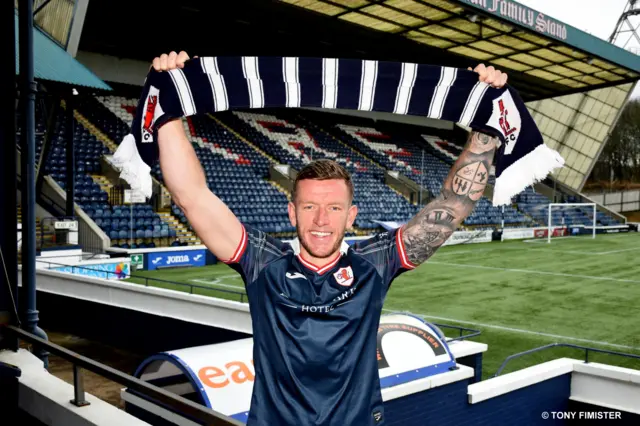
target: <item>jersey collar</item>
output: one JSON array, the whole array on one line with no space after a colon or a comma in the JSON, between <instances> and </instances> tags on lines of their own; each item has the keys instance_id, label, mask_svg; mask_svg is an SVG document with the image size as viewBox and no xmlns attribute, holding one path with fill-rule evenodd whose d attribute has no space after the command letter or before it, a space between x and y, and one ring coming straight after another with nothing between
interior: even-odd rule
<instances>
[{"instance_id":1,"label":"jersey collar","mask_svg":"<svg viewBox=\"0 0 640 426\"><path fill-rule=\"evenodd\" d=\"M342 256L347 254L349 247L349 245L343 240L340 247L340 253L336 257L336 258L327 264L321 267L317 266L306 260L301 256L300 246L300 242L297 237L290 242L290 244L296 256L297 256L301 264L319 274L322 274L327 271L334 267Z\"/></svg>"}]
</instances>

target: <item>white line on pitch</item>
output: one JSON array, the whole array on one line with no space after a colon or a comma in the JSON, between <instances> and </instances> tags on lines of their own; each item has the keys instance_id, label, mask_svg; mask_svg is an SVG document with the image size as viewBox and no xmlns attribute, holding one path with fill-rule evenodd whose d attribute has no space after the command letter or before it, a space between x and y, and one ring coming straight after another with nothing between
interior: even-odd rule
<instances>
[{"instance_id":1,"label":"white line on pitch","mask_svg":"<svg viewBox=\"0 0 640 426\"><path fill-rule=\"evenodd\" d=\"M607 253L595 252L590 252L571 250L564 250L558 249L558 250L546 248L547 247L534 248L528 247L525 249L530 250L536 250L546 252L562 253L569 254L590 255L598 255L605 254Z\"/></svg>"},{"instance_id":2,"label":"white line on pitch","mask_svg":"<svg viewBox=\"0 0 640 426\"><path fill-rule=\"evenodd\" d=\"M192 282L196 280L201 283L210 282L219 282L220 279L233 278L241 278L241 276L237 274L229 275L228 273L227 275L223 275L219 276L213 275L211 276L213 280L207 280L203 278L201 279L192 279Z\"/></svg>"},{"instance_id":3,"label":"white line on pitch","mask_svg":"<svg viewBox=\"0 0 640 426\"><path fill-rule=\"evenodd\" d=\"M406 313L410 313L421 317L470 325L517 333L529 334L539 336L563 340L570 340L587 343L633 350L640 350L640 348L636 347L617 344L602 341L598 341L574 337L565 336L527 330L497 325L480 323L449 318L415 313L409 311L405 311ZM383 311L395 313L403 313L403 311L399 311L387 309L383 309Z\"/></svg>"},{"instance_id":4,"label":"white line on pitch","mask_svg":"<svg viewBox=\"0 0 640 426\"><path fill-rule=\"evenodd\" d=\"M560 276L569 277L608 281L635 283L640 284L639 280L624 279L608 277L602 277L583 275L561 273L541 271L534 270L518 269L494 267L478 265L453 263L448 262L428 261L427 263L471 268L495 270L505 271L510 272L527 273L556 276Z\"/></svg>"},{"instance_id":5,"label":"white line on pitch","mask_svg":"<svg viewBox=\"0 0 640 426\"><path fill-rule=\"evenodd\" d=\"M604 252L600 252L597 254L602 254L602 255L618 253L627 251L638 250L640 249L640 247L633 247L635 248L630 248L626 249L618 250Z\"/></svg>"},{"instance_id":6,"label":"white line on pitch","mask_svg":"<svg viewBox=\"0 0 640 426\"><path fill-rule=\"evenodd\" d=\"M592 252L575 251L567 250L558 250L550 249L546 247L535 248L529 247L504 246L502 247L493 247L493 248L461 250L449 252L444 252L438 255L439 254L434 255L434 258L438 258L444 256L454 255L458 255L482 252L503 251L508 250L515 251L536 250L546 252L554 252L570 254L590 255L607 254L608 252L604 253Z\"/></svg>"},{"instance_id":7,"label":"white line on pitch","mask_svg":"<svg viewBox=\"0 0 640 426\"><path fill-rule=\"evenodd\" d=\"M221 283L217 278L216 281L207 280L193 279L189 281L195 282L200 284L204 284L208 286L214 286L230 288L239 289L244 289L244 286L238 285L234 285Z\"/></svg>"},{"instance_id":8,"label":"white line on pitch","mask_svg":"<svg viewBox=\"0 0 640 426\"><path fill-rule=\"evenodd\" d=\"M484 252L491 251L499 250L501 248L497 247L494 247L490 248L471 248L468 250L464 250L450 251L435 253L434 258L439 257L464 254Z\"/></svg>"},{"instance_id":9,"label":"white line on pitch","mask_svg":"<svg viewBox=\"0 0 640 426\"><path fill-rule=\"evenodd\" d=\"M605 255L634 250L639 250L640 248L631 248L619 250L602 252L593 252L573 250L552 249L547 246L542 247L531 247L508 245L510 246L497 246L489 248L479 248L471 247L467 250L461 250L442 252L436 254L433 258L438 258L448 256L462 255L472 253L500 251L510 250L513 251L538 250L537 251L584 255Z\"/></svg>"}]
</instances>

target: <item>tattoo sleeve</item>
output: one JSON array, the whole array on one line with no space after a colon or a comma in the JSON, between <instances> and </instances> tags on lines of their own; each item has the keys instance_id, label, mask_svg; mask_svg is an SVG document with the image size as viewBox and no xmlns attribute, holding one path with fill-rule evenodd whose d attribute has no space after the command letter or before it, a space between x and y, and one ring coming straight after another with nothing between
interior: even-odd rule
<instances>
[{"instance_id":1,"label":"tattoo sleeve","mask_svg":"<svg viewBox=\"0 0 640 426\"><path fill-rule=\"evenodd\" d=\"M483 195L487 182L498 139L479 132L471 132L466 146L452 167L443 185L440 195L434 199L405 225L402 236L407 258L415 265L419 265L428 259L451 235L454 231L473 210L477 202Z\"/></svg>"}]
</instances>

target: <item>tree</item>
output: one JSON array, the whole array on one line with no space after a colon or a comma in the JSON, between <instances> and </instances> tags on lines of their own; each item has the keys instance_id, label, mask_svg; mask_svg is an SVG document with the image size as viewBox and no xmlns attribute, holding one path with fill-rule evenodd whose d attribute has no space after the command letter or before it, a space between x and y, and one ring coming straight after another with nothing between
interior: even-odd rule
<instances>
[{"instance_id":1,"label":"tree","mask_svg":"<svg viewBox=\"0 0 640 426\"><path fill-rule=\"evenodd\" d=\"M628 185L634 183L640 183L640 98L628 102L625 106L616 125L611 133L611 135L595 165L589 180L591 186L601 183L607 186L611 184L616 187Z\"/></svg>"}]
</instances>

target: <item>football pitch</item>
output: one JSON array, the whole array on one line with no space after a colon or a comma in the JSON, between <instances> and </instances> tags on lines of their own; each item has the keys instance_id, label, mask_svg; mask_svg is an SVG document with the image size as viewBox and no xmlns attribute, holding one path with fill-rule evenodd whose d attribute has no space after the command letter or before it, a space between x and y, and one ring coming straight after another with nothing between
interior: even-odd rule
<instances>
[{"instance_id":1,"label":"football pitch","mask_svg":"<svg viewBox=\"0 0 640 426\"><path fill-rule=\"evenodd\" d=\"M436 324L457 325L481 331L480 335L469 339L488 344L488 350L484 353L483 379L493 375L507 356L552 343L565 343L640 355L640 233L598 235L594 240L589 236L555 239L549 244L544 240L498 242L449 246L441 248L430 260L414 270L404 273L393 282L385 303L384 312L410 312ZM239 275L224 263L205 267L134 272L137 276L149 278L148 284L183 291L247 302L242 280ZM584 350L565 348L553 348L516 359L509 363L503 373L560 357L584 358ZM598 362L640 369L640 360L590 352L589 361ZM458 331L444 329L448 337L458 337ZM129 280L143 284L146 279L136 277Z\"/></svg>"}]
</instances>

